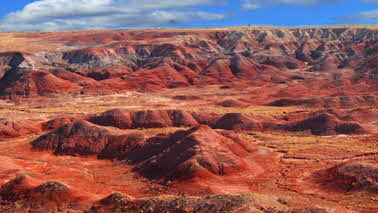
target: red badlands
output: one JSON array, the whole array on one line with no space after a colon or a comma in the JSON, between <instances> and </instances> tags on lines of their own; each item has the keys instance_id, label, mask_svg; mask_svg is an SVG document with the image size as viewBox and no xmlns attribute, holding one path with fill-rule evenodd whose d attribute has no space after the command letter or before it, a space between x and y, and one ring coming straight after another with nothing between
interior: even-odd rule
<instances>
[{"instance_id":1,"label":"red badlands","mask_svg":"<svg viewBox=\"0 0 378 213\"><path fill-rule=\"evenodd\" d=\"M376 26L356 27L276 28L272 27L247 27L204 29L175 29L12 33L0 33L0 37L12 38L6 46L0 38L0 158L3 162L0 166L0 212L261 212L361 212L368 213L376 211L378 149L377 145L378 33Z\"/></svg>"}]
</instances>

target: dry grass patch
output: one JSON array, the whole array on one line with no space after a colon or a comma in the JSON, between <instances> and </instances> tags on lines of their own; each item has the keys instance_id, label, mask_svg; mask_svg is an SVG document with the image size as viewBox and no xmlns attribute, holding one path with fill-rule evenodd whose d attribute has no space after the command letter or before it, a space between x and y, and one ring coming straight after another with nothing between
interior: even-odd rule
<instances>
[{"instance_id":1,"label":"dry grass patch","mask_svg":"<svg viewBox=\"0 0 378 213\"><path fill-rule=\"evenodd\" d=\"M293 134L289 133L269 132L255 132L250 135L247 133L239 133L242 137L249 138L251 137L259 140L261 145L285 154L284 157L290 158L291 157L300 157L317 160L334 159L347 159L376 153L378 156L378 146L376 143L376 135L372 135L368 136L364 135L348 136L321 136L305 135L305 133Z\"/></svg>"}]
</instances>

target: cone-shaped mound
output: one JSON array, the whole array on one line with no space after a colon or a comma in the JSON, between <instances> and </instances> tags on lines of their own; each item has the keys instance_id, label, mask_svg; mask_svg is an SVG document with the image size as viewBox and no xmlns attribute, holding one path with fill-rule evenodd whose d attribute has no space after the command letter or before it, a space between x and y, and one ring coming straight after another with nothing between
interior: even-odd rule
<instances>
[{"instance_id":1,"label":"cone-shaped mound","mask_svg":"<svg viewBox=\"0 0 378 213\"><path fill-rule=\"evenodd\" d=\"M226 114L217 121L213 127L216 129L235 130L239 131L244 130L258 130L262 128L261 124L260 124L252 118L246 115L239 113L229 113L227 114Z\"/></svg>"},{"instance_id":2,"label":"cone-shaped mound","mask_svg":"<svg viewBox=\"0 0 378 213\"><path fill-rule=\"evenodd\" d=\"M143 144L139 144L128 152L124 157L130 163L135 165L134 171L147 178L156 180L165 179L183 179L192 177L197 174L201 174L209 176L218 175L222 175L240 172L250 172L250 168L245 158L256 148L248 142L227 134L223 135L207 126L199 126L186 131L178 131L174 134L152 137Z\"/></svg>"}]
</instances>

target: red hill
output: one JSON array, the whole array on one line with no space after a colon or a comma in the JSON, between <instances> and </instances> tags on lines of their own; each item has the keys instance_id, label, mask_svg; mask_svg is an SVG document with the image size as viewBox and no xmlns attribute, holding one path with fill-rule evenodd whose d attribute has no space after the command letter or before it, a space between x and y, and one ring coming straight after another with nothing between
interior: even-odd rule
<instances>
[{"instance_id":1,"label":"red hill","mask_svg":"<svg viewBox=\"0 0 378 213\"><path fill-rule=\"evenodd\" d=\"M138 145L125 154L123 158L135 165L134 171L147 178L161 181L174 180L183 180L197 176L206 177L211 177L215 175L226 175L238 173L254 173L254 169L252 169L245 158L256 149L254 146L246 141L236 139L215 131L207 126L199 126L186 131L179 131L171 135L157 136L149 139L143 144Z\"/></svg>"}]
</instances>

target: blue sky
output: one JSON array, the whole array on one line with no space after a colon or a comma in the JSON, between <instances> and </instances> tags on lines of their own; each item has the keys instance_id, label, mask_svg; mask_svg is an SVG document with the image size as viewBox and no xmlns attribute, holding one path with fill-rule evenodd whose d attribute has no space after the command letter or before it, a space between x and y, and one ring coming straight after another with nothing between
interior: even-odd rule
<instances>
[{"instance_id":1,"label":"blue sky","mask_svg":"<svg viewBox=\"0 0 378 213\"><path fill-rule=\"evenodd\" d=\"M0 31L69 30L92 29L152 28L161 27L205 27L226 26L255 25L296 26L350 24L378 24L378 0L233 0L110 0L2 0L2 7L0 7Z\"/></svg>"}]
</instances>

